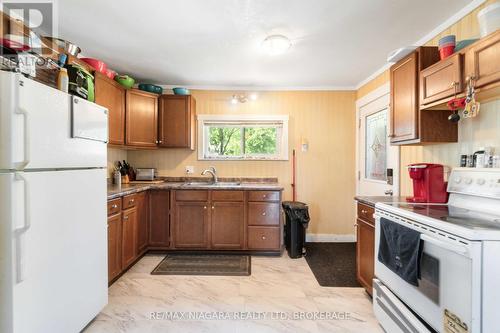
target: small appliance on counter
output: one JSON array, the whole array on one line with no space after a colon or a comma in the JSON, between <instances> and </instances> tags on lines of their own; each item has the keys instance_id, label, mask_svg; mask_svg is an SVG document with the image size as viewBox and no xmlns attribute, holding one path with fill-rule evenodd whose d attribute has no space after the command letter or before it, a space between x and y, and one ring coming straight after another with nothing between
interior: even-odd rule
<instances>
[{"instance_id":1,"label":"small appliance on counter","mask_svg":"<svg viewBox=\"0 0 500 333\"><path fill-rule=\"evenodd\" d=\"M447 186L447 182L444 181L444 168L441 164L419 163L417 164L412 164L408 166L409 175L413 182L413 197L408 197L406 201L417 203L446 203L448 199Z\"/></svg>"},{"instance_id":2,"label":"small appliance on counter","mask_svg":"<svg viewBox=\"0 0 500 333\"><path fill-rule=\"evenodd\" d=\"M155 179L156 173L156 169L154 168L137 168L136 171L136 180L139 181L154 181Z\"/></svg>"}]
</instances>

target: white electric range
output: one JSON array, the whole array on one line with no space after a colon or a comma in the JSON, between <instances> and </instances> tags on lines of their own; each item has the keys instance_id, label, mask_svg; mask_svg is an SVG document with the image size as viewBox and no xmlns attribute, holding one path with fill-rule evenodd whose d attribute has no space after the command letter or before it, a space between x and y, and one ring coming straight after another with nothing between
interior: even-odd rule
<instances>
[{"instance_id":1,"label":"white electric range","mask_svg":"<svg viewBox=\"0 0 500 333\"><path fill-rule=\"evenodd\" d=\"M382 327L388 332L402 332L479 333L498 332L497 318L500 293L498 286L500 279L500 169L457 168L452 170L448 183L449 201L445 204L377 203L375 213L376 221L374 299L374 311ZM420 276L418 287L409 284L378 260L378 254L381 219L386 219L419 232L422 251L420 262Z\"/></svg>"}]
</instances>

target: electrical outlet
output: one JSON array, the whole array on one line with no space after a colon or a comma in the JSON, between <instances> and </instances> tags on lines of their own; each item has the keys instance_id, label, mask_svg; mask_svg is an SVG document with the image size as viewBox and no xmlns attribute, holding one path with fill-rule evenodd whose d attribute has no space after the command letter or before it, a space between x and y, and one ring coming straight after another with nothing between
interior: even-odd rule
<instances>
[{"instance_id":1,"label":"electrical outlet","mask_svg":"<svg viewBox=\"0 0 500 333\"><path fill-rule=\"evenodd\" d=\"M185 170L186 174L194 174L194 166L186 166Z\"/></svg>"}]
</instances>

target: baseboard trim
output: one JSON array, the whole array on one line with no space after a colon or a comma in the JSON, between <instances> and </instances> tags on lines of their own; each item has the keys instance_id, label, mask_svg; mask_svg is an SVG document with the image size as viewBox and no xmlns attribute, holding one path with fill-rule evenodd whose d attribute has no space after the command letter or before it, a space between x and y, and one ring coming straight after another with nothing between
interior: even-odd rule
<instances>
[{"instance_id":1,"label":"baseboard trim","mask_svg":"<svg viewBox=\"0 0 500 333\"><path fill-rule=\"evenodd\" d=\"M306 234L306 241L309 242L356 242L356 235L354 234Z\"/></svg>"}]
</instances>

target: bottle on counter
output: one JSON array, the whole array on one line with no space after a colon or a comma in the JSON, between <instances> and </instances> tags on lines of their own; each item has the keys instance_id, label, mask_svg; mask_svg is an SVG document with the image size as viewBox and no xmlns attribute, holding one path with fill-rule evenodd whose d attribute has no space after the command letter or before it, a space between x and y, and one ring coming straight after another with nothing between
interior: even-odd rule
<instances>
[{"instance_id":1,"label":"bottle on counter","mask_svg":"<svg viewBox=\"0 0 500 333\"><path fill-rule=\"evenodd\" d=\"M69 83L69 79L68 75L67 70L66 68L61 68L58 75L57 80L57 85L58 89L66 93L68 93Z\"/></svg>"},{"instance_id":2,"label":"bottle on counter","mask_svg":"<svg viewBox=\"0 0 500 333\"><path fill-rule=\"evenodd\" d=\"M113 174L113 182L116 186L121 187L122 182L122 178L121 174L119 170L115 170Z\"/></svg>"}]
</instances>

